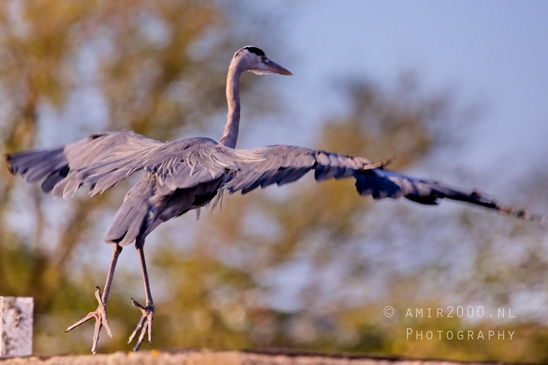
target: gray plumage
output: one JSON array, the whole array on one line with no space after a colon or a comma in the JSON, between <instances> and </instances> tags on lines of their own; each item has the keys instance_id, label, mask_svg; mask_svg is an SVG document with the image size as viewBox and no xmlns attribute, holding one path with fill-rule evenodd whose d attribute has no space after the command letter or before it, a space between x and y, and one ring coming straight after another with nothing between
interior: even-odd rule
<instances>
[{"instance_id":1,"label":"gray plumage","mask_svg":"<svg viewBox=\"0 0 548 365\"><path fill-rule=\"evenodd\" d=\"M315 180L354 178L357 192L361 195L370 195L375 199L404 197L417 203L434 205L444 198L472 203L525 219L542 221L542 217L500 205L495 201L477 192L466 192L429 180L412 177L385 169L383 164L375 164L364 158L293 146L277 145L248 150L235 149L238 133L240 113L239 79L244 70L260 74L291 74L288 70L268 59L259 48L248 46L236 52L228 70L226 94L229 110L225 129L219 143L209 138L191 138L164 143L127 131L99 133L60 148L9 155L7 159L11 172L20 175L29 183L43 181L41 187L43 191L65 199L73 196L80 187L88 187L91 196L102 193L137 171L144 170L145 174L127 194L105 235L105 242L116 243L103 296L96 295L99 301L99 308L68 329L68 331L93 317L100 323L96 327L92 351L95 352L101 325L105 325L110 334L105 307L117 257L123 246L135 241L141 258L147 303L145 307L131 300L144 314L130 339L144 326L135 349L139 348L146 330L151 341L151 328L154 309L147 276L143 250L144 240L161 223L208 204L219 194L247 193L259 187L263 188L274 184L281 185L293 182L314 169Z\"/></svg>"},{"instance_id":2,"label":"gray plumage","mask_svg":"<svg viewBox=\"0 0 548 365\"><path fill-rule=\"evenodd\" d=\"M502 207L495 201L475 192L463 192L433 181L415 178L379 167L373 168L373 163L363 158L294 146L278 145L248 150L241 150L225 147L211 139L198 137L165 143L159 142L128 131L97 134L62 148L10 156L8 160L12 172L19 174L29 183L45 179L41 189L45 192L53 191L55 197L71 198L80 186L89 186L91 196L102 193L137 171L145 170L146 174L128 193L123 204L108 230L106 241L126 245L134 241L140 233L145 237L161 223L207 204L220 192L234 193L240 191L245 194L259 187L264 188L273 184L282 185L295 181L312 169L316 180L321 181L331 178L339 179L349 177L355 177L357 192L361 195L370 195L375 199L404 197L422 204L436 204L443 198L468 202L527 219L541 219L524 211Z\"/></svg>"}]
</instances>

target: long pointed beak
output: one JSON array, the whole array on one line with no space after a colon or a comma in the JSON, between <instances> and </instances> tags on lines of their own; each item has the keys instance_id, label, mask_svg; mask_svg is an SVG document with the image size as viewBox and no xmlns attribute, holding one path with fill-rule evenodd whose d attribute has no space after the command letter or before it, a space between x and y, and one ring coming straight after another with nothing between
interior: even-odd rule
<instances>
[{"instance_id":1,"label":"long pointed beak","mask_svg":"<svg viewBox=\"0 0 548 365\"><path fill-rule=\"evenodd\" d=\"M269 71L270 71L277 74L291 76L289 75L293 75L291 72L282 66L273 61L269 59L268 59L264 61L264 64L267 65Z\"/></svg>"}]
</instances>

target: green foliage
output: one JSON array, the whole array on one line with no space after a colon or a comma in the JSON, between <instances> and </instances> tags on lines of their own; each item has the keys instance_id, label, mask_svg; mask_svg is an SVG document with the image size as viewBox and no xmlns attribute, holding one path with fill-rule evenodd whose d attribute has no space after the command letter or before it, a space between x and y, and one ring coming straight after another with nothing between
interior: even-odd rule
<instances>
[{"instance_id":1,"label":"green foliage","mask_svg":"<svg viewBox=\"0 0 548 365\"><path fill-rule=\"evenodd\" d=\"M158 139L174 139L184 127L205 127L210 118L225 108L223 89L227 63L235 49L242 46L238 33L228 21L226 12L216 1L165 1L139 1L113 3L97 1L83 2L57 2L39 1L5 2L0 5L0 52L4 61L0 64L0 92L2 96L1 109L7 113L0 123L4 153L32 149L40 135L54 128L60 128L54 135L66 136L69 132L81 138L98 129L85 118L67 121L58 127L41 123L41 113L47 106L61 113L75 101L69 98L84 89L95 89L101 93L108 116L100 129L131 129ZM56 340L72 319L90 310L94 300L92 289L97 284L88 282L100 269L93 266L94 255L78 255L86 241L95 239L98 225L93 222L123 198L123 189L90 200L81 195L73 200L68 208L43 196L36 186L32 190L16 188L16 180L5 168L0 170L0 272L5 280L0 280L0 295L32 295L35 299L37 322L45 325L36 327L36 352L85 351L89 341ZM109 304L109 312L114 319L119 312L127 315L128 300L118 301L113 296ZM91 276L80 275L81 265L91 266ZM95 110L83 107L85 114L94 114ZM46 147L53 147L60 142L50 141ZM120 343L115 343L109 349L121 348ZM46 331L57 334L52 338L45 335ZM129 327L122 333L131 333Z\"/></svg>"}]
</instances>

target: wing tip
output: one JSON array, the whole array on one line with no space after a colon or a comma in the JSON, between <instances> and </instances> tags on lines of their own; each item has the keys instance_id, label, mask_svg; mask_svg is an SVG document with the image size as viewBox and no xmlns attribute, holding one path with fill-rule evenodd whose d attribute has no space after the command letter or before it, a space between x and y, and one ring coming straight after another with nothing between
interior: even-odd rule
<instances>
[{"instance_id":1,"label":"wing tip","mask_svg":"<svg viewBox=\"0 0 548 365\"><path fill-rule=\"evenodd\" d=\"M516 217L525 221L536 223L543 227L546 227L546 220L545 216L538 214L531 213L527 210L523 209L518 209L511 207L498 206L497 211L502 214Z\"/></svg>"},{"instance_id":2,"label":"wing tip","mask_svg":"<svg viewBox=\"0 0 548 365\"><path fill-rule=\"evenodd\" d=\"M4 156L5 159L8 164L8 167L9 171L12 175L16 175L17 173L17 172L14 167L12 162L13 160L13 155L9 153L5 153Z\"/></svg>"}]
</instances>

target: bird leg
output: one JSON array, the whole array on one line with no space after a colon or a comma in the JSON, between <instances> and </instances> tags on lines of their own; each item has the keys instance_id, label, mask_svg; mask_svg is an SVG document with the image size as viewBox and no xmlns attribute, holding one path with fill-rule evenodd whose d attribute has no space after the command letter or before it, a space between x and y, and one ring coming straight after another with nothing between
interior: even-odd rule
<instances>
[{"instance_id":1,"label":"bird leg","mask_svg":"<svg viewBox=\"0 0 548 365\"><path fill-rule=\"evenodd\" d=\"M154 306L150 288L144 252L144 239L140 239L138 238L136 242L136 247L141 261L142 271L146 300L145 307L132 298L131 299L132 305L138 308L142 312L142 316L130 337L128 343L132 342L141 327L142 329L136 344L133 349L134 351L138 351L146 333L148 333L148 340L151 345L152 341L152 323L154 315Z\"/></svg>"},{"instance_id":2,"label":"bird leg","mask_svg":"<svg viewBox=\"0 0 548 365\"><path fill-rule=\"evenodd\" d=\"M92 347L91 351L94 355L96 352L101 327L104 326L109 336L112 337L112 332L108 322L106 307L106 304L110 290L118 258L123 248L117 244L115 244L107 277L102 297L100 287L96 287L95 296L98 302L98 306L96 311L88 313L84 318L70 326L64 332L68 332L93 318L96 320Z\"/></svg>"}]
</instances>

